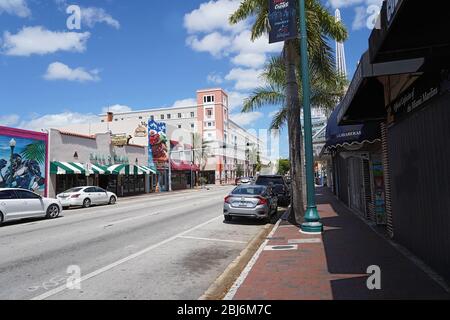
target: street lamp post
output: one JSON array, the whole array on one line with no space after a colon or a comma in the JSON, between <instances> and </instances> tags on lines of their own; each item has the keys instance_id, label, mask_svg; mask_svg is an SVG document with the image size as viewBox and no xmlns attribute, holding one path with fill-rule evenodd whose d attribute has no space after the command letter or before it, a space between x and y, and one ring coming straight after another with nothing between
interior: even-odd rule
<instances>
[{"instance_id":1,"label":"street lamp post","mask_svg":"<svg viewBox=\"0 0 450 320\"><path fill-rule=\"evenodd\" d=\"M13 163L14 155L14 150L17 144L18 143L14 140L16 139L11 139L9 144L10 146L11 151L10 162L10 167L11 173L10 177L12 178L13 177L15 172L14 171Z\"/></svg>"},{"instance_id":2,"label":"street lamp post","mask_svg":"<svg viewBox=\"0 0 450 320\"><path fill-rule=\"evenodd\" d=\"M301 226L301 231L305 233L314 234L320 234L323 230L323 225L320 221L320 217L317 209L315 197L314 170L313 166L314 162L313 152L312 133L311 107L310 100L310 83L308 57L306 21L306 15L305 0L299 0L300 13L299 18L301 50L301 68L303 91L304 128L305 134L305 161L306 167L307 201L307 208L304 219L304 222Z\"/></svg>"}]
</instances>

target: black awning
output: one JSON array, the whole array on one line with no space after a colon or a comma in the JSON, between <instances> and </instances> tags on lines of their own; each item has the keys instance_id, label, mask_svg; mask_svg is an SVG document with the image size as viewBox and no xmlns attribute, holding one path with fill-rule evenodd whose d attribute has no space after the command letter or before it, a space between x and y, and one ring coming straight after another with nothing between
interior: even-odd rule
<instances>
[{"instance_id":1,"label":"black awning","mask_svg":"<svg viewBox=\"0 0 450 320\"><path fill-rule=\"evenodd\" d=\"M381 131L379 122L369 122L362 125L344 125L340 126L338 123L338 115L343 105L339 104L330 117L327 125L326 140L327 140L325 148L329 149L333 148L357 145L360 145L364 143L373 143L381 139Z\"/></svg>"},{"instance_id":2,"label":"black awning","mask_svg":"<svg viewBox=\"0 0 450 320\"><path fill-rule=\"evenodd\" d=\"M344 98L341 103L342 106L338 115L338 123L344 125L360 123L367 121L376 121L384 119L386 116L384 88L381 79L388 76L415 73L423 66L424 59L422 58L375 64L370 63L370 55L368 50L362 57L349 88Z\"/></svg>"},{"instance_id":3,"label":"black awning","mask_svg":"<svg viewBox=\"0 0 450 320\"><path fill-rule=\"evenodd\" d=\"M423 57L433 58L438 57L447 57L450 53L450 37L448 31L450 28L449 14L446 5L448 1L436 0L427 1L399 0L389 0L384 2L381 11L379 25L373 30L369 40L370 50L371 62L382 62ZM442 63L447 63L449 59L442 59Z\"/></svg>"}]
</instances>

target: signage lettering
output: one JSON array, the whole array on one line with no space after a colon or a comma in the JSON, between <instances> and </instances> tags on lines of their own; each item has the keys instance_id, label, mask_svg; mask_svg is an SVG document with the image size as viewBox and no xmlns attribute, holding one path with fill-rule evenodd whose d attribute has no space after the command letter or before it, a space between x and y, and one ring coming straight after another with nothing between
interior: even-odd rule
<instances>
[{"instance_id":1,"label":"signage lettering","mask_svg":"<svg viewBox=\"0 0 450 320\"><path fill-rule=\"evenodd\" d=\"M387 0L386 11L387 9L387 20L389 26L396 12L397 6L399 2L399 0Z\"/></svg>"},{"instance_id":2,"label":"signage lettering","mask_svg":"<svg viewBox=\"0 0 450 320\"><path fill-rule=\"evenodd\" d=\"M271 29L269 33L269 43L274 43L288 40L293 39L298 37L297 23L297 19L296 0L269 0L269 21Z\"/></svg>"}]
</instances>

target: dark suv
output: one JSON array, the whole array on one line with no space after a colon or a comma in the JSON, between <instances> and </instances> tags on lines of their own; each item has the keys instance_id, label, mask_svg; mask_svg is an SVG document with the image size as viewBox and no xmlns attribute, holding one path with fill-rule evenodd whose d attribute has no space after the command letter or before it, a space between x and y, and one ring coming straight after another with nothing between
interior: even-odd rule
<instances>
[{"instance_id":1,"label":"dark suv","mask_svg":"<svg viewBox=\"0 0 450 320\"><path fill-rule=\"evenodd\" d=\"M259 175L255 182L256 185L272 186L274 192L278 197L278 202L280 206L286 207L290 205L291 199L290 188L285 180L284 176L278 175Z\"/></svg>"}]
</instances>

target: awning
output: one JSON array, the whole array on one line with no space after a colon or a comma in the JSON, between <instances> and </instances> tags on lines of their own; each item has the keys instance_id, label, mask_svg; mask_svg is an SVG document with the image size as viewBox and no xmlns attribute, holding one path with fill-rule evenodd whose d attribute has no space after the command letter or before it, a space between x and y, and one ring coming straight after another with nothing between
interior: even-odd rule
<instances>
[{"instance_id":1,"label":"awning","mask_svg":"<svg viewBox=\"0 0 450 320\"><path fill-rule=\"evenodd\" d=\"M70 162L56 162L56 161L50 163L50 172L51 174L62 175L66 175L64 174L71 175L77 175L86 174L85 166L84 165L80 163Z\"/></svg>"},{"instance_id":2,"label":"awning","mask_svg":"<svg viewBox=\"0 0 450 320\"><path fill-rule=\"evenodd\" d=\"M102 165L96 164L91 164L91 174L98 174L102 175L107 174L107 171L108 167Z\"/></svg>"},{"instance_id":3,"label":"awning","mask_svg":"<svg viewBox=\"0 0 450 320\"><path fill-rule=\"evenodd\" d=\"M382 81L383 79L394 75L409 74L417 72L424 63L423 58L384 63L371 64L368 50L362 57L348 90L344 98L341 103L341 107L337 118L339 124L345 125L361 123L365 121L378 121L386 118L384 87Z\"/></svg>"},{"instance_id":4,"label":"awning","mask_svg":"<svg viewBox=\"0 0 450 320\"><path fill-rule=\"evenodd\" d=\"M361 145L365 143L373 143L377 141L381 141L381 131L379 123L371 122L361 125L344 125L342 126L338 125L338 115L342 107L342 103L336 107L336 108L330 117L327 125L326 134L326 143L325 148L329 150L333 148L342 147L351 147L357 145Z\"/></svg>"},{"instance_id":5,"label":"awning","mask_svg":"<svg viewBox=\"0 0 450 320\"><path fill-rule=\"evenodd\" d=\"M122 164L118 164L120 165L115 165L108 167L107 172L108 174L117 175L137 175L150 174L152 173L156 174L156 172L150 168L145 166L134 165Z\"/></svg>"},{"instance_id":6,"label":"awning","mask_svg":"<svg viewBox=\"0 0 450 320\"><path fill-rule=\"evenodd\" d=\"M443 63L449 63L450 47L450 37L448 36L449 24L449 14L446 6L449 1L429 1L397 0L384 1L380 14L379 21L379 25L373 30L369 40L371 61L374 62L381 62L422 57L431 57L435 60L437 57L441 57Z\"/></svg>"},{"instance_id":7,"label":"awning","mask_svg":"<svg viewBox=\"0 0 450 320\"><path fill-rule=\"evenodd\" d=\"M200 171L200 169L198 165L194 164L191 165L190 162L181 161L171 160L171 167L173 171L190 171L192 166L192 171Z\"/></svg>"}]
</instances>

